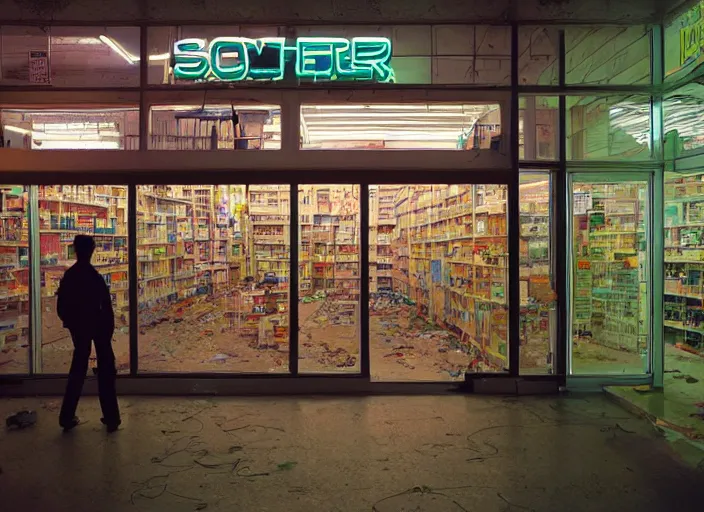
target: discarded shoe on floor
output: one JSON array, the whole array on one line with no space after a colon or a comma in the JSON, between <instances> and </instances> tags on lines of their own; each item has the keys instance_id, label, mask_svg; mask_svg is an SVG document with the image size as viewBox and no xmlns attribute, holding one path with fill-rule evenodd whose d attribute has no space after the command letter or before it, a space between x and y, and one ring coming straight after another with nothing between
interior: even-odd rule
<instances>
[{"instance_id":1,"label":"discarded shoe on floor","mask_svg":"<svg viewBox=\"0 0 704 512\"><path fill-rule=\"evenodd\" d=\"M8 429L23 429L35 425L37 421L37 415L36 411L23 410L16 413L16 414L9 416L6 420L6 425Z\"/></svg>"}]
</instances>

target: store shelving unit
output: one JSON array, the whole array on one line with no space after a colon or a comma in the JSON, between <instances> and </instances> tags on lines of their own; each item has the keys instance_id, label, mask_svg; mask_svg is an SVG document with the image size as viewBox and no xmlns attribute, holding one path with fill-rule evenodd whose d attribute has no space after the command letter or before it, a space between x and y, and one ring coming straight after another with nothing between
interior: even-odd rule
<instances>
[{"instance_id":1,"label":"store shelving unit","mask_svg":"<svg viewBox=\"0 0 704 512\"><path fill-rule=\"evenodd\" d=\"M554 299L551 264L550 187L548 177L541 177L521 184L519 189L520 197L520 290L521 324L521 368L527 370L534 368L551 371L553 363L551 341L551 315L554 311Z\"/></svg>"},{"instance_id":2,"label":"store shelving unit","mask_svg":"<svg viewBox=\"0 0 704 512\"><path fill-rule=\"evenodd\" d=\"M469 186L422 186L408 187L409 289L420 314L454 333L460 341L478 353L488 367L500 369L505 367L507 360L507 237L505 188L491 185L473 185ZM405 203L397 198L397 207Z\"/></svg>"},{"instance_id":3,"label":"store shelving unit","mask_svg":"<svg viewBox=\"0 0 704 512\"><path fill-rule=\"evenodd\" d=\"M27 195L24 186L1 186L0 191L0 350L6 347L18 347L27 342L29 325L29 293L28 289L29 277L28 240Z\"/></svg>"},{"instance_id":4,"label":"store shelving unit","mask_svg":"<svg viewBox=\"0 0 704 512\"><path fill-rule=\"evenodd\" d=\"M94 236L96 247L92 262L108 284L116 312L122 312L128 309L127 191L125 186L41 186L39 190L38 209L40 240L40 259L42 278L42 297L44 301L53 301L61 278L66 269L75 263L72 243L76 234L83 234Z\"/></svg>"},{"instance_id":5,"label":"store shelving unit","mask_svg":"<svg viewBox=\"0 0 704 512\"><path fill-rule=\"evenodd\" d=\"M699 351L704 350L704 184L699 175L688 177L680 177L668 181L665 191L665 275L664 320L666 341L683 344Z\"/></svg>"},{"instance_id":6,"label":"store shelving unit","mask_svg":"<svg viewBox=\"0 0 704 512\"><path fill-rule=\"evenodd\" d=\"M647 349L646 292L645 213L644 189L633 183L591 186L586 187L576 194L585 194L589 199L574 211L575 275L575 303L573 323L575 335L612 349L638 354Z\"/></svg>"}]
</instances>

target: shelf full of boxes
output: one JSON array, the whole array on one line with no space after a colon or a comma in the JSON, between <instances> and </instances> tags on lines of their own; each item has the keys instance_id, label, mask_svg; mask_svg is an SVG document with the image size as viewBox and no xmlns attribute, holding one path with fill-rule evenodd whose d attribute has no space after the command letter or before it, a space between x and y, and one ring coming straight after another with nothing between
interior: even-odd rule
<instances>
[{"instance_id":1,"label":"shelf full of boxes","mask_svg":"<svg viewBox=\"0 0 704 512\"><path fill-rule=\"evenodd\" d=\"M521 370L529 372L533 369L551 372L553 368L555 315L555 296L553 291L551 262L550 185L549 176L542 174L525 175L519 188L520 222L520 308Z\"/></svg>"},{"instance_id":2,"label":"shelf full of boxes","mask_svg":"<svg viewBox=\"0 0 704 512\"><path fill-rule=\"evenodd\" d=\"M40 257L42 288L42 301L53 311L56 292L63 274L75 261L72 243L75 236L81 234L93 236L97 244L92 263L108 284L117 316L126 314L128 307L127 192L127 186L39 186L38 208L40 243Z\"/></svg>"},{"instance_id":3,"label":"shelf full of boxes","mask_svg":"<svg viewBox=\"0 0 704 512\"><path fill-rule=\"evenodd\" d=\"M0 350L19 352L28 344L29 318L29 277L27 195L25 187L2 185L0 189L0 338ZM16 360L2 361L8 365L1 371L23 371L22 364L26 369L26 362L17 356Z\"/></svg>"},{"instance_id":4,"label":"shelf full of boxes","mask_svg":"<svg viewBox=\"0 0 704 512\"><path fill-rule=\"evenodd\" d=\"M704 183L701 179L701 174L689 176L681 176L667 181L665 188L665 275L664 320L666 341L690 352L704 353Z\"/></svg>"},{"instance_id":5,"label":"shelf full of boxes","mask_svg":"<svg viewBox=\"0 0 704 512\"><path fill-rule=\"evenodd\" d=\"M585 185L574 191L573 220L575 267L575 299L573 323L574 335L579 339L614 350L642 355L647 348L647 308L643 299L646 295L647 265L645 218L645 188L636 183L615 183L613 184Z\"/></svg>"},{"instance_id":6,"label":"shelf full of boxes","mask_svg":"<svg viewBox=\"0 0 704 512\"><path fill-rule=\"evenodd\" d=\"M409 260L409 281L410 297L421 315L454 333L474 360L480 360L485 369L504 369L507 363L508 325L506 284L507 274L506 187L493 185L451 185L447 186L420 186L408 187L407 198L396 197L396 207L400 210L407 201ZM404 225L406 214L398 211L397 223Z\"/></svg>"}]
</instances>

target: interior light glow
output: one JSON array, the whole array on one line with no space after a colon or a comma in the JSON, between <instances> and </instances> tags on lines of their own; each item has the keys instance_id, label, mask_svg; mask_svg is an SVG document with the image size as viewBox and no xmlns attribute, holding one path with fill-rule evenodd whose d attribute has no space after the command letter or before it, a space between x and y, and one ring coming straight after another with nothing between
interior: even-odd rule
<instances>
[{"instance_id":1,"label":"interior light glow","mask_svg":"<svg viewBox=\"0 0 704 512\"><path fill-rule=\"evenodd\" d=\"M134 65L136 62L133 56L128 53L124 48L115 41L107 36L103 35L99 35L99 39L119 55L127 62L131 65Z\"/></svg>"},{"instance_id":2,"label":"interior light glow","mask_svg":"<svg viewBox=\"0 0 704 512\"><path fill-rule=\"evenodd\" d=\"M132 65L136 64L140 61L140 57L134 55L129 52L120 44L115 40L105 35L99 35L99 41L105 44L122 57L127 62ZM149 55L148 59L150 62L163 61L169 60L172 55L168 52L165 53Z\"/></svg>"},{"instance_id":3,"label":"interior light glow","mask_svg":"<svg viewBox=\"0 0 704 512\"><path fill-rule=\"evenodd\" d=\"M347 117L381 118L393 117L396 118L400 116L405 117L431 118L436 117L454 117L467 118L474 117L470 114L459 112L431 113L433 112L411 112L400 114L396 112L372 112L368 113L350 112L343 114ZM303 114L307 118L324 118L331 117L332 114L322 113Z\"/></svg>"},{"instance_id":4,"label":"interior light glow","mask_svg":"<svg viewBox=\"0 0 704 512\"><path fill-rule=\"evenodd\" d=\"M3 130L20 134L24 135L28 135L32 133L31 131L23 128L9 125L5 125L4 127L3 125Z\"/></svg>"}]
</instances>

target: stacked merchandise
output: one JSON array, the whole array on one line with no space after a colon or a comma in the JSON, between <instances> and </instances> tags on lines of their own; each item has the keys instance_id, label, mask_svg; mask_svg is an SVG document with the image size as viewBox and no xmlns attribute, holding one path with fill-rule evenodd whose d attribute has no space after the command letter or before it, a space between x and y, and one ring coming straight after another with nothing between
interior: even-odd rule
<instances>
[{"instance_id":1,"label":"stacked merchandise","mask_svg":"<svg viewBox=\"0 0 704 512\"><path fill-rule=\"evenodd\" d=\"M527 178L520 186L520 288L521 310L521 370L527 372L551 372L553 359L552 336L554 304L550 259L550 186L549 177L542 175L527 175L521 178ZM590 306L590 300L588 296L585 303ZM575 298L576 303L581 299Z\"/></svg>"},{"instance_id":2,"label":"stacked merchandise","mask_svg":"<svg viewBox=\"0 0 704 512\"><path fill-rule=\"evenodd\" d=\"M29 273L28 244L27 194L24 187L2 185L0 189L0 373L22 373L27 371L28 365L29 298L28 291Z\"/></svg>"},{"instance_id":3,"label":"stacked merchandise","mask_svg":"<svg viewBox=\"0 0 704 512\"><path fill-rule=\"evenodd\" d=\"M665 291L664 313L665 337L667 342L687 351L701 354L704 350L704 185L700 173L688 176L681 176L668 180L665 187Z\"/></svg>"},{"instance_id":4,"label":"stacked merchandise","mask_svg":"<svg viewBox=\"0 0 704 512\"><path fill-rule=\"evenodd\" d=\"M646 295L646 280L645 187L638 183L579 185L573 201L574 263L575 280L574 287L575 306L573 312L573 330L577 340L588 343L583 347L577 344L575 356L585 371L589 371L590 357L595 356L596 365L608 360L618 360L617 354L632 354L631 361L638 361L647 349L647 305L643 299ZM600 347L599 354L590 354L589 344ZM628 371L638 371L641 362Z\"/></svg>"}]
</instances>

